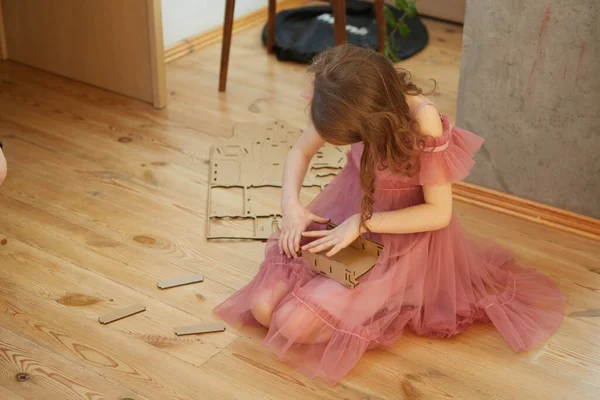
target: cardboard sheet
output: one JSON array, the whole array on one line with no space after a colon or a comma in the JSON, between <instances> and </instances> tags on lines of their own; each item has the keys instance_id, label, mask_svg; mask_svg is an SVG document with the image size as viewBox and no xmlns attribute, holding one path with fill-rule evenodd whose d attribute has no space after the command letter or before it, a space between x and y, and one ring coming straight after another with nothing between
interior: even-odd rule
<instances>
[{"instance_id":1,"label":"cardboard sheet","mask_svg":"<svg viewBox=\"0 0 600 400\"><path fill-rule=\"evenodd\" d=\"M278 229L278 220L281 216L278 207L257 207L250 194L251 189L270 187L280 188L282 184L283 166L287 154L301 135L303 131L284 121L273 121L265 124L251 123L237 124L234 128L234 137L222 140L213 146L210 157L209 192L208 198L207 239L236 239L265 240ZM346 149L337 146L325 145L312 160L303 186L324 188L337 172L343 168L346 162ZM226 214L215 212L212 205L220 200L213 196L212 189L228 189L234 189L231 195L224 194L229 197L242 196L239 202L231 201L240 205L239 209ZM219 233L213 233L213 225L215 221L229 219L254 219L252 232L239 232L232 223L229 230L220 226Z\"/></svg>"}]
</instances>

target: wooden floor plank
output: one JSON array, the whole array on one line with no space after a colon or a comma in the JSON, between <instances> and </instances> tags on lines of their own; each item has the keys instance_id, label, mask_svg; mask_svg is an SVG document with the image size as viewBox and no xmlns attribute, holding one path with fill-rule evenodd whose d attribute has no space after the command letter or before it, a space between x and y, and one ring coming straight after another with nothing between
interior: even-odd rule
<instances>
[{"instance_id":1,"label":"wooden floor plank","mask_svg":"<svg viewBox=\"0 0 600 400\"><path fill-rule=\"evenodd\" d=\"M12 400L22 400L26 399L23 395L19 394L16 393L3 386L1 382L0 385L0 397L1 399ZM20 388L19 391L21 391Z\"/></svg>"},{"instance_id":2,"label":"wooden floor plank","mask_svg":"<svg viewBox=\"0 0 600 400\"><path fill-rule=\"evenodd\" d=\"M450 394L458 398L539 399L553 399L559 393L567 393L577 399L594 399L600 391L599 386L583 376L569 376L563 368L556 368L556 362L549 362L547 358L550 350L558 343L567 343L571 341L561 331L548 341L538 346L530 352L515 354L506 344L499 340L499 334L490 326L477 324L458 337L447 340L435 340L417 337L411 334L405 335L399 343L385 351L402 357L406 362L415 366L404 378L417 390L423 392L429 390L429 382L420 378L427 376L431 367L438 371L437 375L444 380L443 388ZM590 361L596 355L590 357L572 352L568 358L578 363L583 363L583 368L590 368L589 374L598 374L597 361ZM464 388L471 388L470 394L464 398L464 393L458 395L447 386L446 381L460 381ZM573 321L567 321L564 328L575 331L582 326ZM590 350L594 350L592 354L598 354L590 339L586 346Z\"/></svg>"},{"instance_id":3,"label":"wooden floor plank","mask_svg":"<svg viewBox=\"0 0 600 400\"><path fill-rule=\"evenodd\" d=\"M231 332L226 332L216 335L178 337L174 335L174 327L209 322L169 306L150 296L140 294L110 280L13 239L3 248L4 252L0 256L0 263L11 267L11 272L0 270L0 279L6 280L9 284L28 287L32 295L41 296L64 306L64 312L96 323L101 315L136 304L140 304L146 307L146 312L111 324L111 328L129 337L143 341L171 355L196 366L200 365L234 340L238 336ZM190 302L200 302L195 292L202 284L196 287L190 286L185 288ZM161 291L155 285L154 289L156 296Z\"/></svg>"},{"instance_id":4,"label":"wooden floor plank","mask_svg":"<svg viewBox=\"0 0 600 400\"><path fill-rule=\"evenodd\" d=\"M17 161L16 168L33 170L36 176L27 180L37 179L41 184L34 187L35 194L27 193L28 189L25 181L15 182L16 190L6 189L8 195L23 195L26 201L34 201L46 209L62 209L67 220L74 212L70 207L85 207L88 214L100 211L107 220L105 225L113 236L124 232L118 227L110 227L110 221L127 224L133 220L128 215L140 215L141 220L136 219L134 229L143 233L138 235L134 231L129 238L120 238L129 241L137 236L144 236L141 221L149 221L146 232L155 230L154 222L160 224L165 236L173 231L173 237L160 238L157 234L147 240L160 242L154 248L158 251L161 244L166 246L165 251L172 251L171 245L186 244L188 238L197 241L202 250L198 251L195 247L179 248L174 250L200 253L204 257L213 256L211 268L219 268L222 263L216 262L227 247L219 244L206 244L197 240L203 236L205 208L197 205L205 204L206 186L202 185L192 194L196 196L186 205L184 196L170 197L163 192L169 189L157 188L147 184L143 178L137 178L134 174L123 167L117 171L106 169L93 169L91 161L73 160L66 156L70 164L61 167L64 157L40 150L44 157L38 159L32 158ZM7 143L24 154L30 153L36 148L34 144L8 138ZM33 136L37 144L52 144L51 138L46 141L31 130L29 136ZM237 260L221 260L230 268L237 268L244 257ZM57 195L70 198L70 204L55 203L53 198ZM76 182L84 186L84 192L67 184ZM54 193L56 184L61 184L61 193ZM179 186L186 186L187 181L183 180ZM73 170L69 166L75 165L79 169ZM152 209L154 213L147 213L148 207ZM199 180L205 172L203 171L199 173ZM113 209L105 210L103 205ZM240 285L242 281L237 281L236 286ZM189 223L196 221L195 226ZM168 226L174 229L163 229ZM101 225L94 229L102 229ZM243 248L249 244L241 244ZM59 145L61 140L55 140ZM164 177L165 182L170 178ZM247 281L248 275L243 278Z\"/></svg>"},{"instance_id":5,"label":"wooden floor plank","mask_svg":"<svg viewBox=\"0 0 600 400\"><path fill-rule=\"evenodd\" d=\"M106 379L55 354L51 353L43 348L14 334L0 327L0 374L2 378L0 385L13 392L3 395L0 388L0 398L7 400L18 398L15 393L19 393L20 398L37 399L107 399L129 398L144 399L144 397L116 385Z\"/></svg>"},{"instance_id":6,"label":"wooden floor plank","mask_svg":"<svg viewBox=\"0 0 600 400\"><path fill-rule=\"evenodd\" d=\"M31 295L27 288L4 279L0 284L2 291L0 297L0 322L2 326L18 335L106 378L118 385L136 392L147 398L155 398L158 392L163 399L197 399L201 393L206 399L241 398L257 399L262 397L242 387L235 387L211 375L207 374L151 345L125 335L112 325L102 326L96 321L90 321L71 312L65 312L64 306L52 300L36 295ZM113 324L121 324L125 328L132 323L129 318Z\"/></svg>"},{"instance_id":7,"label":"wooden floor plank","mask_svg":"<svg viewBox=\"0 0 600 400\"><path fill-rule=\"evenodd\" d=\"M477 393L460 381L447 378L440 382L441 372L436 376L436 370L432 368L421 381L428 381L427 387L422 391L417 391L408 377L423 366L418 365L402 356L379 350L368 352L342 385L331 387L323 381L309 379L281 364L275 355L264 351L264 347L257 341L243 337L238 339L223 351L203 365L201 369L217 375L227 372L228 379L245 382L249 387L256 390L265 385L264 391L273 398L300 398L313 400L342 399L394 399L411 398L410 395L436 396L460 398L473 398ZM309 391L307 387L314 389Z\"/></svg>"},{"instance_id":8,"label":"wooden floor plank","mask_svg":"<svg viewBox=\"0 0 600 400\"><path fill-rule=\"evenodd\" d=\"M151 253L146 253L143 248L137 249L128 245L113 241L79 226L50 215L32 206L4 197L0 194L6 214L0 216L0 222L7 227L2 229L4 234L8 237L6 246L10 246L13 239L25 243L36 249L50 254L65 262L87 269L122 285L124 290L137 291L193 315L210 321L213 306L225 296L231 294L233 290L209 278L201 264L187 261L187 269L178 268L177 263L157 261L157 257ZM204 274L205 280L201 285L184 287L174 290L158 291L155 282L174 276L184 276L190 272ZM28 223L23 214L36 219L36 224Z\"/></svg>"}]
</instances>

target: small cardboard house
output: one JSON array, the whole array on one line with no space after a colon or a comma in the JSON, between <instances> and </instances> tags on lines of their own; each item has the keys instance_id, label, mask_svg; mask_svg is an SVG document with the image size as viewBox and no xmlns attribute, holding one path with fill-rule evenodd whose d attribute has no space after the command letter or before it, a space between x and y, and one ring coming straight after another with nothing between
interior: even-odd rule
<instances>
[{"instance_id":1,"label":"small cardboard house","mask_svg":"<svg viewBox=\"0 0 600 400\"><path fill-rule=\"evenodd\" d=\"M323 252L314 254L307 252L302 252L302 257L308 261L312 270L330 278L349 288L354 288L359 284L358 279L374 267L379 257L383 251L383 246L360 236L350 245L342 250L332 257L328 257L324 254L329 250ZM330 224L327 229L333 229L336 225Z\"/></svg>"}]
</instances>

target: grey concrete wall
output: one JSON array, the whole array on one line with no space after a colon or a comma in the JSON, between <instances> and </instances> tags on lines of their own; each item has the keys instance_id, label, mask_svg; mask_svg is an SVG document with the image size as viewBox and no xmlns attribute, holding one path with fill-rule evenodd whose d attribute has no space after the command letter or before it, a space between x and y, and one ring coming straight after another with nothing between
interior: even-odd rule
<instances>
[{"instance_id":1,"label":"grey concrete wall","mask_svg":"<svg viewBox=\"0 0 600 400\"><path fill-rule=\"evenodd\" d=\"M600 0L467 0L457 117L457 125L477 133L486 139L484 147L477 157L478 164L467 181L473 183L600 219Z\"/></svg>"}]
</instances>

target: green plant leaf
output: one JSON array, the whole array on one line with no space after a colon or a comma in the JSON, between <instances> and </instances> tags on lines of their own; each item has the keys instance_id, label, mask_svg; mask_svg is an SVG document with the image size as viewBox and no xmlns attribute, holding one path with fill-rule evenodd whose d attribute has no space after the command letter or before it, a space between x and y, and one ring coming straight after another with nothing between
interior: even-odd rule
<instances>
[{"instance_id":1,"label":"green plant leaf","mask_svg":"<svg viewBox=\"0 0 600 400\"><path fill-rule=\"evenodd\" d=\"M398 61L395 49L394 50L387 39L385 42L384 51L384 55L394 61Z\"/></svg>"},{"instance_id":2,"label":"green plant leaf","mask_svg":"<svg viewBox=\"0 0 600 400\"><path fill-rule=\"evenodd\" d=\"M397 55L398 51L395 39L395 36L397 29L394 29L394 30L390 36L390 49L392 56L392 60L397 61L398 61Z\"/></svg>"},{"instance_id":3,"label":"green plant leaf","mask_svg":"<svg viewBox=\"0 0 600 400\"><path fill-rule=\"evenodd\" d=\"M398 25L398 29L400 33L400 34L403 38L408 37L411 32L410 28L408 26L404 21L400 21L400 22Z\"/></svg>"},{"instance_id":4,"label":"green plant leaf","mask_svg":"<svg viewBox=\"0 0 600 400\"><path fill-rule=\"evenodd\" d=\"M387 24L388 24L394 27L397 25L397 21L391 10L386 6L384 9L384 13Z\"/></svg>"},{"instance_id":5,"label":"green plant leaf","mask_svg":"<svg viewBox=\"0 0 600 400\"><path fill-rule=\"evenodd\" d=\"M407 0L396 0L395 3L396 7L401 10L405 10L408 7Z\"/></svg>"},{"instance_id":6,"label":"green plant leaf","mask_svg":"<svg viewBox=\"0 0 600 400\"><path fill-rule=\"evenodd\" d=\"M391 53L389 40L386 39L384 43L384 55L391 58Z\"/></svg>"},{"instance_id":7,"label":"green plant leaf","mask_svg":"<svg viewBox=\"0 0 600 400\"><path fill-rule=\"evenodd\" d=\"M385 37L384 41L385 45L384 50L384 54L389 58L395 62L399 61L399 58L397 56L398 49L397 49L395 41L395 36L397 31L397 27L396 27Z\"/></svg>"},{"instance_id":8,"label":"green plant leaf","mask_svg":"<svg viewBox=\"0 0 600 400\"><path fill-rule=\"evenodd\" d=\"M407 10L407 14L409 18L413 18L417 16L418 14L415 1L410 1L408 4Z\"/></svg>"}]
</instances>

